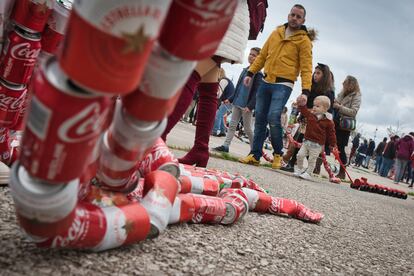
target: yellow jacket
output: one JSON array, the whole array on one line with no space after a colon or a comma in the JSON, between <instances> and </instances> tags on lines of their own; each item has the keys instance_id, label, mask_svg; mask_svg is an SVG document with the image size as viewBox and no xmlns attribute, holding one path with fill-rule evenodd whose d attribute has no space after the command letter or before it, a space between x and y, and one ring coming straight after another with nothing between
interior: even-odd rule
<instances>
[{"instance_id":1,"label":"yellow jacket","mask_svg":"<svg viewBox=\"0 0 414 276\"><path fill-rule=\"evenodd\" d=\"M268 82L272 83L289 81L293 83L295 82L300 72L301 73L302 89L305 93L311 90L312 76L312 43L305 26L295 32L289 37L285 39L285 31L287 27L287 23L278 27L274 30L265 43L259 54L256 58L254 63L249 68L249 74L253 75L259 71L264 67L265 79Z\"/></svg>"}]
</instances>

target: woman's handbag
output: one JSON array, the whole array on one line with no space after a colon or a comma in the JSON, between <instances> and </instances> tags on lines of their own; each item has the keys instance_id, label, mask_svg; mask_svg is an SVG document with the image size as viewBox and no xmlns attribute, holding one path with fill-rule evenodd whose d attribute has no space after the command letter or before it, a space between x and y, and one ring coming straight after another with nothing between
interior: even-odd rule
<instances>
[{"instance_id":1,"label":"woman's handbag","mask_svg":"<svg viewBox=\"0 0 414 276\"><path fill-rule=\"evenodd\" d=\"M339 118L339 128L343 130L350 131L354 131L356 128L356 122L355 118L351 117L348 117L340 115Z\"/></svg>"}]
</instances>

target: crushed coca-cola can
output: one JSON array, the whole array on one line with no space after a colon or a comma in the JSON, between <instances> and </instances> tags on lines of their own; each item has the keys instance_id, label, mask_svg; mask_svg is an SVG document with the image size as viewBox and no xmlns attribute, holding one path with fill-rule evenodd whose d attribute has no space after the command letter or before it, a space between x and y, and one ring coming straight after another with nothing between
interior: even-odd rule
<instances>
[{"instance_id":1,"label":"crushed coca-cola can","mask_svg":"<svg viewBox=\"0 0 414 276\"><path fill-rule=\"evenodd\" d=\"M160 137L157 140L148 153L139 164L138 169L139 167L140 174L144 176L155 170L162 170L167 172L174 176L174 177L179 178L180 174L179 165L178 161L165 143Z\"/></svg>"},{"instance_id":2,"label":"crushed coca-cola can","mask_svg":"<svg viewBox=\"0 0 414 276\"><path fill-rule=\"evenodd\" d=\"M15 84L27 84L31 77L41 48L40 35L36 33L31 33L24 30L16 25L12 31L8 33L3 49L3 54L0 63L0 77L9 82Z\"/></svg>"},{"instance_id":3,"label":"crushed coca-cola can","mask_svg":"<svg viewBox=\"0 0 414 276\"><path fill-rule=\"evenodd\" d=\"M56 54L59 47L64 38L66 32L66 28L72 6L72 0L57 0L54 6L53 11L49 18L45 29L42 34L42 41L41 39L42 50L50 54Z\"/></svg>"},{"instance_id":4,"label":"crushed coca-cola can","mask_svg":"<svg viewBox=\"0 0 414 276\"><path fill-rule=\"evenodd\" d=\"M162 30L159 40L162 47L175 56L188 60L199 60L213 56L228 28L233 16L239 0L212 0L206 1L184 0L173 0Z\"/></svg>"},{"instance_id":5,"label":"crushed coca-cola can","mask_svg":"<svg viewBox=\"0 0 414 276\"><path fill-rule=\"evenodd\" d=\"M178 192L179 185L177 179L167 172L161 171L153 171L145 177L144 188L144 196L141 203L148 213L150 217L151 228L149 237L155 237L165 230L167 226L174 201Z\"/></svg>"},{"instance_id":6,"label":"crushed coca-cola can","mask_svg":"<svg viewBox=\"0 0 414 276\"><path fill-rule=\"evenodd\" d=\"M11 17L12 20L26 30L30 32L37 33L41 33L43 30L52 11L55 1L56 0L16 0Z\"/></svg>"},{"instance_id":7,"label":"crushed coca-cola can","mask_svg":"<svg viewBox=\"0 0 414 276\"><path fill-rule=\"evenodd\" d=\"M181 90L194 68L197 62L182 60L171 55L160 46L156 45L153 50L144 71L140 85L136 90L123 98L123 103L128 113L141 120L150 121L156 121L168 116L174 108Z\"/></svg>"},{"instance_id":8,"label":"crushed coca-cola can","mask_svg":"<svg viewBox=\"0 0 414 276\"><path fill-rule=\"evenodd\" d=\"M137 161L141 160L154 144L161 135L166 127L166 119L159 121L150 122L139 120L129 114L123 107L121 103L118 103L116 108L113 122L109 130L108 137L108 141L109 147L114 154L120 158L127 161Z\"/></svg>"},{"instance_id":9,"label":"crushed coca-cola can","mask_svg":"<svg viewBox=\"0 0 414 276\"><path fill-rule=\"evenodd\" d=\"M43 237L48 237L60 234L68 228L72 224L75 214L75 209L78 199L77 195L78 191L79 180L76 179L66 183L51 185L35 178L31 177L23 166L16 162L12 168L10 181L9 185L16 209L17 216L20 224L26 233L34 236Z\"/></svg>"},{"instance_id":10,"label":"crushed coca-cola can","mask_svg":"<svg viewBox=\"0 0 414 276\"><path fill-rule=\"evenodd\" d=\"M226 205L226 214L220 223L225 225L232 224L241 219L246 215L249 209L248 200L246 196L242 190L238 189L227 188L220 191L219 197L222 198Z\"/></svg>"},{"instance_id":11,"label":"crushed coca-cola can","mask_svg":"<svg viewBox=\"0 0 414 276\"><path fill-rule=\"evenodd\" d=\"M53 183L65 182L80 177L88 164L88 158L92 152L106 122L111 100L106 97L100 97L89 93L75 86L63 72L60 68L55 58L50 58L37 73L32 83L32 90L33 94L25 130L21 145L22 149L21 162L32 176Z\"/></svg>"},{"instance_id":12,"label":"crushed coca-cola can","mask_svg":"<svg viewBox=\"0 0 414 276\"><path fill-rule=\"evenodd\" d=\"M12 149L10 141L10 131L8 128L0 127L0 161L8 165L11 161L12 153Z\"/></svg>"},{"instance_id":13,"label":"crushed coca-cola can","mask_svg":"<svg viewBox=\"0 0 414 276\"><path fill-rule=\"evenodd\" d=\"M113 0L109 1L91 0L79 0L74 3L68 24L68 28L60 61L63 69L78 85L99 93L115 95L122 95L132 92L139 84L146 63L159 32L170 4L170 0Z\"/></svg>"},{"instance_id":14,"label":"crushed coca-cola can","mask_svg":"<svg viewBox=\"0 0 414 276\"><path fill-rule=\"evenodd\" d=\"M26 85L14 85L0 79L0 127L4 127L9 128L14 127L18 122L20 114L23 108L27 93Z\"/></svg>"}]
</instances>

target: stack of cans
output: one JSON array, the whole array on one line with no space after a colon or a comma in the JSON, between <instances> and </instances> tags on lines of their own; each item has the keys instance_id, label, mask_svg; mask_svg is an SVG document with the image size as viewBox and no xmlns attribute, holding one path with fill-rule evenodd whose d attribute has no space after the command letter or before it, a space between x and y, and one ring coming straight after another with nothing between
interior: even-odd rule
<instances>
[{"instance_id":1,"label":"stack of cans","mask_svg":"<svg viewBox=\"0 0 414 276\"><path fill-rule=\"evenodd\" d=\"M23 112L13 111L18 105L21 111L26 100L30 100L24 135L21 142L22 153L19 161L13 166L10 187L16 206L17 217L24 231L41 246L52 247L87 248L103 250L123 245L157 235L165 229L178 191L179 170L175 159L165 151L165 143L155 143L164 130L168 113L173 109L182 87L195 66L195 61L212 56L229 24L237 4L237 0L227 0L219 4L200 1L158 0L76 0L70 13L71 1L59 0L18 0L15 5L11 17L14 23L1 58L0 76L7 82L7 93L2 93L9 104L6 118L10 124ZM115 192L143 194L139 203L134 196L126 202L103 206L87 201L93 189L88 189L92 180L100 187ZM41 42L46 57L35 71L34 66L41 50ZM31 78L31 94L28 98L20 92ZM139 183L138 168L145 175L144 186L136 188ZM168 11L168 26L161 28ZM152 153L152 162L141 162ZM64 47L59 46L65 32ZM188 55L192 50L196 54Z\"/></svg>"},{"instance_id":2,"label":"stack of cans","mask_svg":"<svg viewBox=\"0 0 414 276\"><path fill-rule=\"evenodd\" d=\"M0 56L0 95L1 99L0 112L0 127L6 128L12 132L9 136L12 136L14 131L21 131L24 127L24 119L29 98L27 89L39 57L43 51L44 45L50 49L52 48L47 46L49 39L45 32L45 27L50 20L57 22L62 38L65 30L65 22L67 22L72 2L71 0L47 0L43 1L29 0L7 0L0 3L0 13L6 21L3 20L0 27L1 36L4 41L2 50ZM9 156L9 159L2 158L0 161L10 165L17 157L10 154L19 152L10 147L10 140L3 140L1 147L1 156ZM65 7L65 12L61 13L63 4ZM61 17L56 15L62 13ZM59 43L55 43L57 48ZM55 51L50 51L51 55Z\"/></svg>"}]
</instances>

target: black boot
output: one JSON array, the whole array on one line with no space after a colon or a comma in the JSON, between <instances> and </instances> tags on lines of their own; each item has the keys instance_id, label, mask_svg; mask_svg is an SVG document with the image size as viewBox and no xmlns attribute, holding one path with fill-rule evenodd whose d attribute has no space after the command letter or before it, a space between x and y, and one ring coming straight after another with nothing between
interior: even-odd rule
<instances>
[{"instance_id":1,"label":"black boot","mask_svg":"<svg viewBox=\"0 0 414 276\"><path fill-rule=\"evenodd\" d=\"M345 171L343 167L341 165L339 173L335 176L342 180L345 179Z\"/></svg>"}]
</instances>

